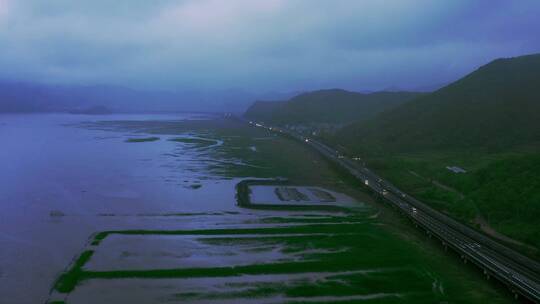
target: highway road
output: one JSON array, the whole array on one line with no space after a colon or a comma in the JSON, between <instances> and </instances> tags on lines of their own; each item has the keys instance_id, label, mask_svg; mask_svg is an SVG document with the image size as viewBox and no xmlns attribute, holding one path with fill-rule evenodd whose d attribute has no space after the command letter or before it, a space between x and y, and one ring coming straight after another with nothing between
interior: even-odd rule
<instances>
[{"instance_id":1,"label":"highway road","mask_svg":"<svg viewBox=\"0 0 540 304\"><path fill-rule=\"evenodd\" d=\"M438 238L441 242L445 249L450 248L456 251L461 257L465 263L470 262L479 267L487 279L494 278L506 285L516 298L521 298L540 304L540 264L497 242L485 235L465 225L460 223L446 215L431 208L425 204L405 193L361 164L341 154L333 148L315 140L285 129L247 121L240 119L254 126L292 137L312 147L325 157L338 164L359 180L361 184L370 189L388 203L400 210L403 215L411 219L415 225L424 229L429 236Z\"/></svg>"}]
</instances>

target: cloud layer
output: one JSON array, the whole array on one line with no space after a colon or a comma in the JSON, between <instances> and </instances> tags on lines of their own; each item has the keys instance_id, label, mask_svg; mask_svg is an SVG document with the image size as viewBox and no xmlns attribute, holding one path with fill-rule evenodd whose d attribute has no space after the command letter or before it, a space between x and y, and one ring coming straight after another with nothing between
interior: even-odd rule
<instances>
[{"instance_id":1,"label":"cloud layer","mask_svg":"<svg viewBox=\"0 0 540 304\"><path fill-rule=\"evenodd\" d=\"M175 89L214 89L241 88L258 91L275 90L299 90L329 87L342 87L352 89L380 89L389 87L416 88L450 81L497 57L507 57L540 51L540 2L534 0L512 1L452 0L442 1L420 0L345 0L335 1L313 0L155 0L82 1L62 0L0 0L0 78L30 81L91 84L104 83L144 88Z\"/></svg>"}]
</instances>

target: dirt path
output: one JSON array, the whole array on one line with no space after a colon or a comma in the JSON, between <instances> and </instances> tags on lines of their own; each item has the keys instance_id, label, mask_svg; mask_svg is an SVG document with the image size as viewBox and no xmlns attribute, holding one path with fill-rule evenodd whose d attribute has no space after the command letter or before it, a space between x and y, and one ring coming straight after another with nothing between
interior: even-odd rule
<instances>
[{"instance_id":1,"label":"dirt path","mask_svg":"<svg viewBox=\"0 0 540 304\"><path fill-rule=\"evenodd\" d=\"M492 227L489 224L482 216L478 215L477 216L474 221L474 222L480 226L480 230L487 234L488 235L496 239L512 244L526 247L532 250L533 250L537 251L538 249L534 247L521 242L507 236L498 232Z\"/></svg>"},{"instance_id":2,"label":"dirt path","mask_svg":"<svg viewBox=\"0 0 540 304\"><path fill-rule=\"evenodd\" d=\"M459 195L460 199L464 199L465 197L462 193L458 191L458 190L451 187L443 184L437 181L438 180L429 179L421 175L414 171L409 171L409 173L419 178L430 181L431 183L440 188L447 191L455 193Z\"/></svg>"}]
</instances>

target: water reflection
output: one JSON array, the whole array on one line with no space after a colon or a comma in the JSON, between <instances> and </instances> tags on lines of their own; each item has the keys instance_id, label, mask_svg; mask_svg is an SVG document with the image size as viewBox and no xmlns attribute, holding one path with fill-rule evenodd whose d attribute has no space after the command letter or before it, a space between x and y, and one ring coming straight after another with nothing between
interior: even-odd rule
<instances>
[{"instance_id":1,"label":"water reflection","mask_svg":"<svg viewBox=\"0 0 540 304\"><path fill-rule=\"evenodd\" d=\"M133 134L126 131L111 132L103 130L74 127L82 122L106 120L165 120L169 121L206 118L197 114L159 115L118 115L96 116L57 114L26 114L22 115L0 115L0 139L2 143L0 151L0 270L0 293L3 298L11 298L10 303L32 303L44 301L55 277L81 249L92 232L105 229L137 227L162 227L165 223L157 218L117 217L104 217L97 214L127 214L197 212L223 210L236 211L234 200L234 180L224 180L205 171L205 167L197 157L197 152L179 143L165 140L156 141L150 145L125 143L123 139ZM168 220L166 225L185 226L185 223ZM204 188L203 192L194 190L193 184Z\"/></svg>"}]
</instances>

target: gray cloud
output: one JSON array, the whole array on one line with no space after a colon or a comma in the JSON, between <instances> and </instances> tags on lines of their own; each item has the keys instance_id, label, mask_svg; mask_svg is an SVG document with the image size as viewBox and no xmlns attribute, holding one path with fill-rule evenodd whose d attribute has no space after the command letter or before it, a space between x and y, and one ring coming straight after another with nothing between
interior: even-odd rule
<instances>
[{"instance_id":1,"label":"gray cloud","mask_svg":"<svg viewBox=\"0 0 540 304\"><path fill-rule=\"evenodd\" d=\"M410 88L451 81L478 66L498 57L513 56L540 51L539 27L540 3L536 1L402 0L327 1L319 0L207 0L161 1L127 0L112 1L30 0L0 0L0 77L4 78L57 83L105 83L147 88L174 89L221 89L233 87L254 90L297 90L324 87L342 87L352 89L379 89L391 86Z\"/></svg>"}]
</instances>

